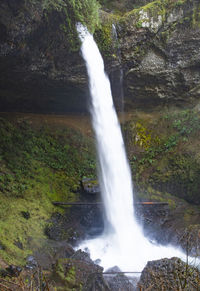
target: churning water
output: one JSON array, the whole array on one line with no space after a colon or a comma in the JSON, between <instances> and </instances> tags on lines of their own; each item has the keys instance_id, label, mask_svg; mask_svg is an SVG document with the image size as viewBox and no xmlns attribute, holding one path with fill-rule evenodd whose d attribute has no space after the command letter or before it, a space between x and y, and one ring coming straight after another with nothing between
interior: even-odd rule
<instances>
[{"instance_id":1,"label":"churning water","mask_svg":"<svg viewBox=\"0 0 200 291\"><path fill-rule=\"evenodd\" d=\"M156 245L149 242L144 236L134 217L133 198L133 190L130 171L126 155L120 127L113 103L110 85L108 78L104 71L104 65L103 60L93 37L84 26L78 23L77 28L82 45L81 50L87 67L91 97L91 111L93 126L96 137L97 149L99 161L99 179L102 196L105 208L105 223L106 227L102 236L93 239L85 241L78 247L83 249L88 247L92 260L100 259L102 266L106 269L117 265L123 271L141 271L149 260L159 259L165 257L179 256L184 258L184 254L180 251L170 246L165 247Z\"/></svg>"}]
</instances>

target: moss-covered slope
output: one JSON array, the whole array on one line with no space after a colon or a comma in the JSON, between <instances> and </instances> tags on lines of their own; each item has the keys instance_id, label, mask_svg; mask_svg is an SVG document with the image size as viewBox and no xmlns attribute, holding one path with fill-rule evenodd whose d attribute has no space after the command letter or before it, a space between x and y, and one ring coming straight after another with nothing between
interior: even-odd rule
<instances>
[{"instance_id":1,"label":"moss-covered slope","mask_svg":"<svg viewBox=\"0 0 200 291\"><path fill-rule=\"evenodd\" d=\"M47 224L47 220L51 217L52 213L59 210L52 205L51 201L74 201L79 199L77 191L80 187L81 178L85 175L89 176L94 174L95 164L95 156L93 146L89 138L85 137L80 133L72 129L68 128L65 130L56 130L52 131L46 127L33 128L26 122L22 119L17 119L15 124L10 122L4 118L0 118L0 123L0 222L0 257L10 263L22 264L27 255L31 253L33 245L36 249L39 241L45 237L44 230Z\"/></svg>"}]
</instances>

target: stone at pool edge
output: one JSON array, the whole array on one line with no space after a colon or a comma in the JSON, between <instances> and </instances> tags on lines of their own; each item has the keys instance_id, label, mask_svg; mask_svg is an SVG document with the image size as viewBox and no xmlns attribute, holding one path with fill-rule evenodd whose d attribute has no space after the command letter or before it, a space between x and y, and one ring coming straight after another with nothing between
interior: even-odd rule
<instances>
[{"instance_id":1,"label":"stone at pool edge","mask_svg":"<svg viewBox=\"0 0 200 291\"><path fill-rule=\"evenodd\" d=\"M88 178L83 178L82 181L82 186L84 191L88 194L98 194L100 193L100 189L98 181L94 179Z\"/></svg>"},{"instance_id":2,"label":"stone at pool edge","mask_svg":"<svg viewBox=\"0 0 200 291\"><path fill-rule=\"evenodd\" d=\"M178 288L182 288L182 284L186 279L186 285L184 288L185 291L196 291L199 286L200 278L200 271L196 268L194 266L188 265L180 259L176 257L169 259L165 258L160 260L149 261L143 270L138 285L138 287L146 289L153 285L153 291L160 291L163 287L163 290L181 290Z\"/></svg>"}]
</instances>

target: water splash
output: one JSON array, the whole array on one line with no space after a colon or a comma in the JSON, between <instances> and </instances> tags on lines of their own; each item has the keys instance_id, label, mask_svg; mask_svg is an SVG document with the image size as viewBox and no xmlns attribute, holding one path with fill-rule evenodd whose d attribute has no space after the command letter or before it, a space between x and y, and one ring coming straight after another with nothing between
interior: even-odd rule
<instances>
[{"instance_id":1,"label":"water splash","mask_svg":"<svg viewBox=\"0 0 200 291\"><path fill-rule=\"evenodd\" d=\"M83 249L88 248L93 260L100 258L101 264L105 269L117 265L124 271L139 271L143 269L148 260L158 259L164 257L178 256L184 258L186 257L181 251L169 246L165 247L152 244L144 236L140 228L135 219L133 204L133 190L130 171L126 156L123 140L119 124L113 103L110 85L108 78L104 71L104 65L103 60L93 37L84 26L78 23L77 28L80 39L82 42L81 51L87 67L91 97L91 111L93 127L96 137L98 157L100 166L99 169L99 181L106 214L106 228L103 235L95 239L85 241L78 247Z\"/></svg>"}]
</instances>

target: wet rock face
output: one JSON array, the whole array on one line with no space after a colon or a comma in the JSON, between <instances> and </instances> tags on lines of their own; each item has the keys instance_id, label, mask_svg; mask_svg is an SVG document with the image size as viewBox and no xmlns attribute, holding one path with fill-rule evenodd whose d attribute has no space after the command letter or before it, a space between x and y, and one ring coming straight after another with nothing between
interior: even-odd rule
<instances>
[{"instance_id":1,"label":"wet rock face","mask_svg":"<svg viewBox=\"0 0 200 291\"><path fill-rule=\"evenodd\" d=\"M117 274L115 275L104 275L104 277L110 288L110 290L117 291L125 290L128 291L134 291L136 290L135 286L129 281L133 281L133 279L131 278L129 278L122 274Z\"/></svg>"},{"instance_id":2,"label":"wet rock face","mask_svg":"<svg viewBox=\"0 0 200 291\"><path fill-rule=\"evenodd\" d=\"M91 194L99 194L100 192L100 188L97 180L92 179L88 178L86 178L82 180L82 183L83 189L86 193Z\"/></svg>"},{"instance_id":3,"label":"wet rock face","mask_svg":"<svg viewBox=\"0 0 200 291\"><path fill-rule=\"evenodd\" d=\"M103 272L103 268L95 264L90 258L88 254L80 250L78 250L73 256L68 259L62 259L58 260L54 267L55 278L59 284L61 281L63 286L64 285L72 290L94 290L92 287L100 285L101 289L97 288L96 290L110 290L106 288L106 283L104 282L102 272ZM94 283L91 285L91 281ZM94 278L95 276L95 280L93 280Z\"/></svg>"},{"instance_id":4,"label":"wet rock face","mask_svg":"<svg viewBox=\"0 0 200 291\"><path fill-rule=\"evenodd\" d=\"M1 73L0 84L0 96L1 110L10 111L55 112L86 112L88 100L87 77L85 66L77 45L75 51L62 26L66 23L66 15L61 11L54 9L46 11L41 1L9 0L2 0L0 4L0 69ZM198 14L198 0L185 0L176 5L167 5L161 1L160 6L151 1L143 0L130 1L130 9L149 3L149 8L142 8L123 17L117 25L118 42L121 50L120 54L121 62L124 72L125 108L134 108L149 105L153 106L167 102L179 103L184 101L191 102L200 97L200 86L199 82L200 76L199 64L200 50L200 32ZM106 68L111 78L113 89L119 82L119 74L115 74L120 63L113 51L106 59ZM114 92L116 104L121 103L117 99L119 94Z\"/></svg>"},{"instance_id":5,"label":"wet rock face","mask_svg":"<svg viewBox=\"0 0 200 291\"><path fill-rule=\"evenodd\" d=\"M2 72L0 83L0 94L1 110L14 111L62 112L71 111L85 111L87 106L87 92L85 67L78 50L74 53L71 49L71 45L62 27L66 22L66 17L62 11L51 10L49 11L45 10L44 1L39 1L23 0L13 1L2 0L0 4L0 60L0 70Z\"/></svg>"},{"instance_id":6,"label":"wet rock face","mask_svg":"<svg viewBox=\"0 0 200 291\"><path fill-rule=\"evenodd\" d=\"M124 83L125 91L125 95L129 104L134 103L150 105L171 102L178 103L183 100L189 102L194 98L200 98L199 82L200 72L199 68L200 44L200 31L199 24L191 22L192 17L195 17L195 9L199 10L197 1L186 1L181 5L170 8L170 6L161 8L154 3L150 4L149 8L141 8L136 12L128 15L122 24L118 26L119 39L120 39L123 64L125 72L125 78Z\"/></svg>"},{"instance_id":7,"label":"wet rock face","mask_svg":"<svg viewBox=\"0 0 200 291\"><path fill-rule=\"evenodd\" d=\"M164 259L153 261L148 262L146 266L142 272L140 280L138 284L139 287L144 289L149 288L154 291L166 290L170 291L177 290L182 290L193 291L198 290L199 284L200 274L198 269L188 265L177 258L173 258L171 259Z\"/></svg>"},{"instance_id":8,"label":"wet rock face","mask_svg":"<svg viewBox=\"0 0 200 291\"><path fill-rule=\"evenodd\" d=\"M101 206L91 205L85 205L83 206L73 206L70 208L70 212L66 211L66 214L62 215L58 213L54 213L45 231L46 235L52 240L59 241L66 240L72 244L77 245L80 241L84 239L88 236L93 237L99 235L103 232L104 227L103 216L103 210Z\"/></svg>"},{"instance_id":9,"label":"wet rock face","mask_svg":"<svg viewBox=\"0 0 200 291\"><path fill-rule=\"evenodd\" d=\"M186 252L188 254L195 257L200 257L200 225L198 224L194 225L190 225L189 227L187 227L179 234L178 239L178 243Z\"/></svg>"}]
</instances>

